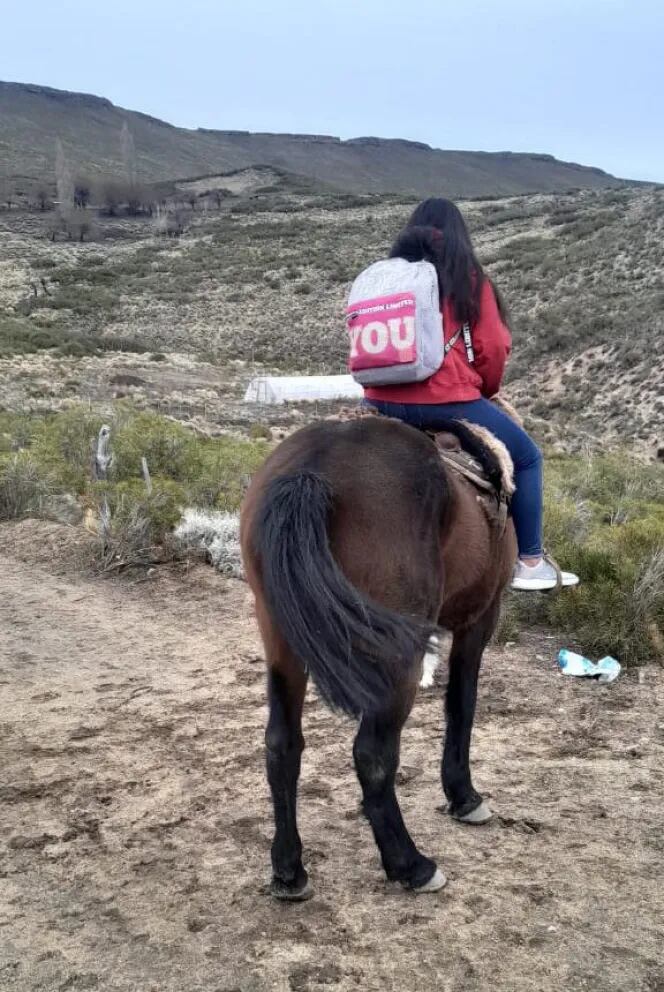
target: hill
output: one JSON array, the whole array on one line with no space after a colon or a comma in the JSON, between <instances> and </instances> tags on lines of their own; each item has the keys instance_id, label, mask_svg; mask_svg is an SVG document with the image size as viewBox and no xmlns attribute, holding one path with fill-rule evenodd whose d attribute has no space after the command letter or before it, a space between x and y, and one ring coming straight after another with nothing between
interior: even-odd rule
<instances>
[{"instance_id":1,"label":"hill","mask_svg":"<svg viewBox=\"0 0 664 992\"><path fill-rule=\"evenodd\" d=\"M0 281L0 392L13 409L58 409L77 397L103 404L121 394L212 431L249 426L254 415L239 402L247 380L257 369L281 372L342 372L347 349L342 315L350 280L361 267L383 255L413 206L406 198L294 192L288 180L269 170L250 170L213 183L231 182L234 192L216 209L189 209L187 233L176 239L159 236L151 218L98 218L97 243L51 242L47 239L48 215L36 210L0 211L2 277ZM629 442L653 457L664 443L664 258L664 190L650 187L461 202L482 261L503 290L511 311L515 347L509 369L509 389L539 437L568 449ZM272 410L260 415L266 419L289 420L290 412Z\"/></svg>"},{"instance_id":2,"label":"hill","mask_svg":"<svg viewBox=\"0 0 664 992\"><path fill-rule=\"evenodd\" d=\"M28 84L0 82L0 178L27 177L36 180L50 180L53 176L56 138L62 140L68 158L80 170L102 178L121 173L120 130L126 121L136 145L138 177L144 181L153 182L242 169L256 165L268 165L312 179L335 188L353 192L392 192L459 197L493 196L613 186L619 181L602 170L556 160L551 155L502 152L445 151L407 140L364 137L344 141L328 135L258 134L246 132L179 128L144 114L116 107L108 99Z\"/></svg>"}]
</instances>

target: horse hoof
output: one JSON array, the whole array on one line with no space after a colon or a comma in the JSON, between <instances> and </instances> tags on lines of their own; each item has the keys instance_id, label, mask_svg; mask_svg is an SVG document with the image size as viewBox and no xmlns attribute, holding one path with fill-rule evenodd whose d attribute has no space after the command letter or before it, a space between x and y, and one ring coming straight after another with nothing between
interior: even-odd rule
<instances>
[{"instance_id":1,"label":"horse hoof","mask_svg":"<svg viewBox=\"0 0 664 992\"><path fill-rule=\"evenodd\" d=\"M476 826L484 825L492 819L494 814L486 802L482 800L479 805L473 810L463 815L458 815L453 812L450 815L459 822Z\"/></svg>"},{"instance_id":2,"label":"horse hoof","mask_svg":"<svg viewBox=\"0 0 664 992\"><path fill-rule=\"evenodd\" d=\"M429 893L435 893L445 887L447 883L447 877L437 867L432 877L428 882L421 886L413 888L413 890L416 894Z\"/></svg>"},{"instance_id":3,"label":"horse hoof","mask_svg":"<svg viewBox=\"0 0 664 992\"><path fill-rule=\"evenodd\" d=\"M298 889L292 888L277 880L273 880L271 887L271 893L273 897L280 901L301 902L311 899L314 893L313 889L308 880Z\"/></svg>"}]
</instances>

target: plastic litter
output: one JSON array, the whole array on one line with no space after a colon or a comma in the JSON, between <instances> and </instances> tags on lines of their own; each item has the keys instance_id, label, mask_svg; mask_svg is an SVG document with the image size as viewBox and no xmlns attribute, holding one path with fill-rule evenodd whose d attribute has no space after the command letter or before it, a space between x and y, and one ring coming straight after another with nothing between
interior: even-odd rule
<instances>
[{"instance_id":1,"label":"plastic litter","mask_svg":"<svg viewBox=\"0 0 664 992\"><path fill-rule=\"evenodd\" d=\"M583 656L567 649L561 649L558 655L558 664L563 674L575 676L592 678L601 683L609 683L614 681L621 672L621 664L611 656L606 656L595 663Z\"/></svg>"}]
</instances>

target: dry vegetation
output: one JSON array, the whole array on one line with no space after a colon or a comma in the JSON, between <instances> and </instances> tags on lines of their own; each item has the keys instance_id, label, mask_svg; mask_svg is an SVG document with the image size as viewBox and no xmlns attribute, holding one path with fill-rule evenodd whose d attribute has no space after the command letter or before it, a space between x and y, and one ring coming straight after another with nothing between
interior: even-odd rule
<instances>
[{"instance_id":1,"label":"dry vegetation","mask_svg":"<svg viewBox=\"0 0 664 992\"><path fill-rule=\"evenodd\" d=\"M112 218L103 207L96 211L97 242L49 242L47 212L37 208L4 210L3 273L0 283L0 385L6 412L0 456L2 517L27 515L51 496L73 495L82 504L98 507L101 494L110 500L117 542L104 550L103 562L150 561L186 507L234 510L246 478L264 449L253 443L322 410L249 409L240 402L248 379L258 371L342 372L346 355L341 310L350 279L365 263L383 254L412 206L407 200L309 191L271 169L173 184L163 195L164 210L187 210L186 234L166 238L148 215L137 215L125 202ZM629 189L463 203L481 255L509 301L514 329L514 354L509 371L509 390L549 453L547 538L562 564L579 570L585 582L577 594L533 604L515 598L508 608L502 634L507 639L526 623L551 623L588 651L610 651L629 663L661 655L664 625L662 469L642 467L637 460L654 461L662 444L664 360L662 340L664 190ZM131 457L121 462L104 495L91 484L88 469L91 436L103 417L118 427L120 449L132 435ZM73 480L62 434L77 434L78 474ZM140 456L148 457L156 488L147 500L140 472ZM166 465L175 449L185 459ZM602 454L618 445L620 456Z\"/></svg>"},{"instance_id":2,"label":"dry vegetation","mask_svg":"<svg viewBox=\"0 0 664 992\"><path fill-rule=\"evenodd\" d=\"M95 555L96 567L106 571L153 564L199 551L222 572L240 574L235 518L246 483L268 451L268 440L222 436L208 439L163 416L138 410L124 401L106 410L104 418L112 428L114 459L106 482L95 481L91 472L92 444L102 422L101 415L79 405L51 416L0 414L0 521L38 515L79 524L84 519L99 533ZM641 465L626 453L583 458L551 454L547 461L545 529L549 545L561 564L578 572L584 581L578 590L558 597L534 597L513 594L507 603L499 636L503 641L517 639L521 631L534 625L548 625L590 654L612 653L628 665L664 656L664 468ZM142 473L142 459L146 458L152 479L148 490ZM110 525L100 528L102 506L110 511Z\"/></svg>"},{"instance_id":3,"label":"dry vegetation","mask_svg":"<svg viewBox=\"0 0 664 992\"><path fill-rule=\"evenodd\" d=\"M158 414L137 411L129 404L117 404L103 416L84 407L74 407L51 416L0 414L0 521L40 515L77 524L84 520L98 535L96 562L104 570L146 565L178 556L179 544L173 541L173 532L187 506L206 511L236 513L249 478L268 453L265 441L229 437L205 438ZM92 470L94 443L103 421L110 427L112 459L105 479L100 481ZM142 459L148 465L149 481L144 478ZM207 546L200 540L200 551Z\"/></svg>"},{"instance_id":4,"label":"dry vegetation","mask_svg":"<svg viewBox=\"0 0 664 992\"><path fill-rule=\"evenodd\" d=\"M174 240L156 234L154 219L140 217L99 218L96 244L47 243L42 212L4 211L3 274L0 284L0 382L13 379L17 402L34 399L44 378L56 392L63 376L77 380L77 361L62 365L62 355L75 359L114 351L186 354L191 363L214 362L224 378L243 361L250 367L235 391L236 398L251 369L259 365L286 371L342 371L346 355L341 310L350 279L362 265L384 252L412 205L392 199L296 192L282 176L252 172L242 193L230 193L211 207L209 183L195 193L205 201L187 207L182 189L170 203L188 211L186 235ZM662 239L664 235L664 190L628 189L463 203L483 259L502 288L512 311L515 350L509 374L510 391L546 438L572 446L595 435L603 442L633 443L653 454L661 440L664 369ZM103 392L104 362L99 362L98 377ZM104 367L109 371L116 359L111 355Z\"/></svg>"}]
</instances>

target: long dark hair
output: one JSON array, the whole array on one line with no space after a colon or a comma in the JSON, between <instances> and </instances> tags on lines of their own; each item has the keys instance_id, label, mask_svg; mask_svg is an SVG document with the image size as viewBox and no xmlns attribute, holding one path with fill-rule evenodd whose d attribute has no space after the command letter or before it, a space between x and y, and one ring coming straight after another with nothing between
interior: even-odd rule
<instances>
[{"instance_id":1,"label":"long dark hair","mask_svg":"<svg viewBox=\"0 0 664 992\"><path fill-rule=\"evenodd\" d=\"M450 200L442 198L430 198L419 204L392 246L390 258L399 257L409 261L426 260L434 264L437 272L441 299L449 299L456 320L474 326L479 319L480 301L482 286L487 278L476 256L464 218L457 206ZM500 294L492 283L501 317L507 323L506 310Z\"/></svg>"}]
</instances>

